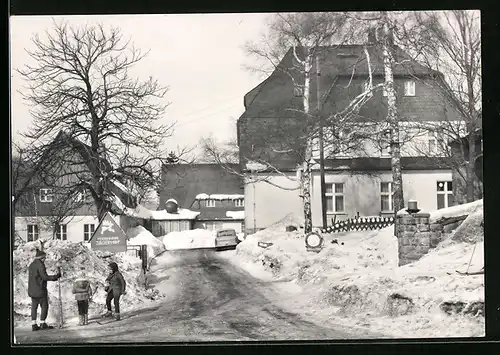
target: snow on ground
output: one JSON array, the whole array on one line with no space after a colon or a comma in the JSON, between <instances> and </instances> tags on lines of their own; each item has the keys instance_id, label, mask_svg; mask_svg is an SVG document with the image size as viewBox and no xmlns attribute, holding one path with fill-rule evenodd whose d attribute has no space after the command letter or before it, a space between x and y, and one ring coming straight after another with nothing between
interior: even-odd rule
<instances>
[{"instance_id":1,"label":"snow on ground","mask_svg":"<svg viewBox=\"0 0 500 355\"><path fill-rule=\"evenodd\" d=\"M57 264L61 264L62 277L59 282L48 282L49 304L49 314L47 319L48 323L57 323L59 311L59 293L58 286L60 281L64 320L69 324L75 324L78 316L77 305L72 292L73 281L79 276L83 276L89 279L92 289L96 292L89 306L89 315L93 316L105 312L105 279L109 273L108 266L109 262L116 261L127 283L127 293L121 298L120 305L125 312L134 308L140 307L152 300L163 296L156 290L152 288L146 290L137 280L140 271L138 263L129 256L124 254L118 255L91 250L80 243L72 243L68 241L50 240L44 244L44 250L47 254L45 265L49 274L57 274ZM20 246L13 252L14 300L15 324L20 325L30 322L30 314L31 300L27 293L28 281L28 266L34 260L35 248L40 246L38 242L31 242Z\"/></svg>"},{"instance_id":2,"label":"snow on ground","mask_svg":"<svg viewBox=\"0 0 500 355\"><path fill-rule=\"evenodd\" d=\"M484 234L483 223L484 219L483 212L482 208L470 213L467 217L454 232L451 238L456 241L461 241L466 242L473 243L484 240Z\"/></svg>"},{"instance_id":3,"label":"snow on ground","mask_svg":"<svg viewBox=\"0 0 500 355\"><path fill-rule=\"evenodd\" d=\"M215 248L215 232L203 229L195 229L193 230L189 230L177 232L171 232L166 235L159 238L164 245L167 250L192 249L199 248Z\"/></svg>"},{"instance_id":4,"label":"snow on ground","mask_svg":"<svg viewBox=\"0 0 500 355\"><path fill-rule=\"evenodd\" d=\"M148 256L152 258L153 257L165 251L165 247L161 240L157 238L149 231L142 226L138 226L130 229L126 232L130 239L127 242L127 244L132 245L147 245Z\"/></svg>"},{"instance_id":5,"label":"snow on ground","mask_svg":"<svg viewBox=\"0 0 500 355\"><path fill-rule=\"evenodd\" d=\"M398 248L393 226L377 231L350 232L325 235L325 247L320 253L306 252L302 231L286 232L284 227L294 220L290 218L249 236L237 246L236 252L220 254L259 279L279 281L276 285L283 290L278 298L283 307L317 321L346 323L347 325L367 327L375 332L384 333L389 337L427 337L484 336L484 275L461 276L454 271L479 271L484 265L483 229L479 225L482 218L482 201L467 206L453 207L432 215L437 216L453 216L469 214L469 216L455 232L454 236L460 233L468 236L466 241L455 237L449 238L415 263L398 267ZM267 248L258 247L258 242L269 242L274 244Z\"/></svg>"}]
</instances>

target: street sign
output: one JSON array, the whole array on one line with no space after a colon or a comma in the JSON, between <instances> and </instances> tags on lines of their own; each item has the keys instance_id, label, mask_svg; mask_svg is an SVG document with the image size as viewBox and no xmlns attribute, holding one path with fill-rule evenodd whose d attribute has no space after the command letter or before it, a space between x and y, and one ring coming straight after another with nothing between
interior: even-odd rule
<instances>
[{"instance_id":1,"label":"street sign","mask_svg":"<svg viewBox=\"0 0 500 355\"><path fill-rule=\"evenodd\" d=\"M96 250L107 251L115 253L127 251L127 246L126 242L127 238L126 235L120 227L114 220L108 212L103 218L100 222L97 228L92 236L90 240L91 248Z\"/></svg>"}]
</instances>

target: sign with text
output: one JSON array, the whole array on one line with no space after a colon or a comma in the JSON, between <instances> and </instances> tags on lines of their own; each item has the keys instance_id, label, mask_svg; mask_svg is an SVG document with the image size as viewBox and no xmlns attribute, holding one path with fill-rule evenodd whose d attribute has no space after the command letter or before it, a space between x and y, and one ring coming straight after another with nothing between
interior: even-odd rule
<instances>
[{"instance_id":1,"label":"sign with text","mask_svg":"<svg viewBox=\"0 0 500 355\"><path fill-rule=\"evenodd\" d=\"M90 240L91 245L91 249L113 252L115 253L120 252L127 252L127 246L126 242L127 238L124 232L114 220L108 212L103 218L100 222L97 228L92 236Z\"/></svg>"}]
</instances>

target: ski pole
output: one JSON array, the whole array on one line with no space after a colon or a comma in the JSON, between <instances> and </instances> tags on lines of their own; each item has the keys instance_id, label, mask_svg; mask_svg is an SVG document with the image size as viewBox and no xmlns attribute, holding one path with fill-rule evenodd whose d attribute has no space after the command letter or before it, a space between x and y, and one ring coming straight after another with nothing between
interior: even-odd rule
<instances>
[{"instance_id":1,"label":"ski pole","mask_svg":"<svg viewBox=\"0 0 500 355\"><path fill-rule=\"evenodd\" d=\"M58 279L58 286L59 304L59 312L60 316L59 323L59 328L62 328L63 324L63 311L62 300L61 289L60 276ZM58 266L58 273L61 274L61 268L62 267Z\"/></svg>"}]
</instances>

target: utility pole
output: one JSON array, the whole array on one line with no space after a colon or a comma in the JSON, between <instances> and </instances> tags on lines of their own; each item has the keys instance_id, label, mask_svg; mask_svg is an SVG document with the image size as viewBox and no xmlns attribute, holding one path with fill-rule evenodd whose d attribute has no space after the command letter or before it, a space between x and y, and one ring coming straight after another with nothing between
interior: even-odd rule
<instances>
[{"instance_id":1,"label":"utility pole","mask_svg":"<svg viewBox=\"0 0 500 355\"><path fill-rule=\"evenodd\" d=\"M321 113L320 81L320 76L321 76L319 64L319 58L316 52L316 69L317 77L316 81L317 91L317 115L319 122L319 148L320 180L321 202L322 222L322 226L324 229L327 228L326 194L325 172L324 169L324 148L323 125L323 117Z\"/></svg>"}]
</instances>

